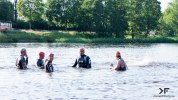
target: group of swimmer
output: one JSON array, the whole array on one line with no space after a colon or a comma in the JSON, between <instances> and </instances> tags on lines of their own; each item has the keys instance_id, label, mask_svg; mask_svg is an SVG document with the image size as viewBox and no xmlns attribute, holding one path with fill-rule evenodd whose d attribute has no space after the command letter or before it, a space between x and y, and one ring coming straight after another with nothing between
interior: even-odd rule
<instances>
[{"instance_id":1,"label":"group of swimmer","mask_svg":"<svg viewBox=\"0 0 178 100\"><path fill-rule=\"evenodd\" d=\"M49 73L54 72L54 68L52 63L54 58L54 54L52 53L49 54L47 59L44 60L45 54L44 52L39 52L39 59L37 61L36 65L41 69L45 69L45 72ZM84 48L80 48L80 57L76 59L76 60L73 66L71 67L76 67L78 65L79 68L87 68L87 69L91 68L91 60L89 56L85 55L85 50ZM27 51L24 47L23 49L21 49L20 53L20 57L18 57L16 61L16 65L18 69L27 69L28 62L28 58ZM127 68L127 66L125 62L121 57L121 54L118 50L116 53L117 64L115 67L112 63L110 66L110 69L118 71L125 71Z\"/></svg>"}]
</instances>

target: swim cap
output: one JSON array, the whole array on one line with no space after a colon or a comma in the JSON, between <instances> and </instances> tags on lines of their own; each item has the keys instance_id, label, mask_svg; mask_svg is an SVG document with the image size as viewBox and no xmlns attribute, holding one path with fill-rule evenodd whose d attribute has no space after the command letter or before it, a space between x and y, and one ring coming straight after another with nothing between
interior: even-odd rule
<instances>
[{"instance_id":1,"label":"swim cap","mask_svg":"<svg viewBox=\"0 0 178 100\"><path fill-rule=\"evenodd\" d=\"M45 53L44 52L40 52L39 55L40 57L44 56Z\"/></svg>"},{"instance_id":2,"label":"swim cap","mask_svg":"<svg viewBox=\"0 0 178 100\"><path fill-rule=\"evenodd\" d=\"M49 54L50 58L51 57L55 55L52 53Z\"/></svg>"},{"instance_id":3,"label":"swim cap","mask_svg":"<svg viewBox=\"0 0 178 100\"><path fill-rule=\"evenodd\" d=\"M121 57L121 55L119 51L116 52L116 57Z\"/></svg>"}]
</instances>

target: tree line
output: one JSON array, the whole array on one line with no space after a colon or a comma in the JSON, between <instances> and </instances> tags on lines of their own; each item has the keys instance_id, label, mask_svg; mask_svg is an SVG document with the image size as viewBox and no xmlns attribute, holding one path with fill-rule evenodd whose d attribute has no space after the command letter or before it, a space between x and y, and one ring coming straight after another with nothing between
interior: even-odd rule
<instances>
[{"instance_id":1,"label":"tree line","mask_svg":"<svg viewBox=\"0 0 178 100\"><path fill-rule=\"evenodd\" d=\"M165 12L161 13L160 1L156 0L45 0L47 1L41 0L17 0L13 3L7 0L0 0L0 20L4 20L13 21L13 26L20 29L22 28L29 29L27 28L34 29L40 29L55 30L53 29L62 30L69 30L84 31L95 32L98 37L115 37L122 38L127 35L131 35L133 39L138 36L142 36L147 37L152 30L156 33L160 32L160 31L170 35L175 35L178 31L177 25L178 25L177 19L178 11L177 12L178 6L178 0L174 0L169 6Z\"/></svg>"}]
</instances>

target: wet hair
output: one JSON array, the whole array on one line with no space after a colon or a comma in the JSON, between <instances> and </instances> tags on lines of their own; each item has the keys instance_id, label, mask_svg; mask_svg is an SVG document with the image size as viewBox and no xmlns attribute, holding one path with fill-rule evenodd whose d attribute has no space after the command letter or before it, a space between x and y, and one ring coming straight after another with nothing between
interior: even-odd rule
<instances>
[{"instance_id":1,"label":"wet hair","mask_svg":"<svg viewBox=\"0 0 178 100\"><path fill-rule=\"evenodd\" d=\"M24 49L23 47L20 52L21 53L26 51L25 47Z\"/></svg>"}]
</instances>

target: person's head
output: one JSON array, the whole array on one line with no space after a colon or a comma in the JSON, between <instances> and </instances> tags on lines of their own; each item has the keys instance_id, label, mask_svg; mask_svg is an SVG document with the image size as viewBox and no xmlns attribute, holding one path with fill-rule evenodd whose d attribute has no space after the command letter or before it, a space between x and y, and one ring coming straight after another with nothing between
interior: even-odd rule
<instances>
[{"instance_id":1,"label":"person's head","mask_svg":"<svg viewBox=\"0 0 178 100\"><path fill-rule=\"evenodd\" d=\"M121 54L120 51L117 51L116 54L116 58L121 58Z\"/></svg>"},{"instance_id":2,"label":"person's head","mask_svg":"<svg viewBox=\"0 0 178 100\"><path fill-rule=\"evenodd\" d=\"M51 53L49 55L49 60L52 61L53 61L54 57L54 55L55 54Z\"/></svg>"},{"instance_id":3,"label":"person's head","mask_svg":"<svg viewBox=\"0 0 178 100\"><path fill-rule=\"evenodd\" d=\"M80 48L80 54L81 56L85 54L85 49L84 48Z\"/></svg>"},{"instance_id":4,"label":"person's head","mask_svg":"<svg viewBox=\"0 0 178 100\"><path fill-rule=\"evenodd\" d=\"M25 48L22 48L20 52L22 56L28 55L27 54L27 52Z\"/></svg>"},{"instance_id":5,"label":"person's head","mask_svg":"<svg viewBox=\"0 0 178 100\"><path fill-rule=\"evenodd\" d=\"M43 52L39 52L39 59L44 59L45 55L45 53Z\"/></svg>"}]
</instances>

